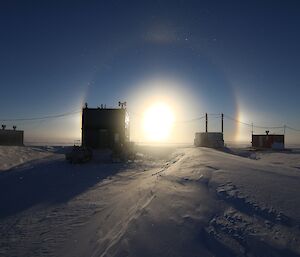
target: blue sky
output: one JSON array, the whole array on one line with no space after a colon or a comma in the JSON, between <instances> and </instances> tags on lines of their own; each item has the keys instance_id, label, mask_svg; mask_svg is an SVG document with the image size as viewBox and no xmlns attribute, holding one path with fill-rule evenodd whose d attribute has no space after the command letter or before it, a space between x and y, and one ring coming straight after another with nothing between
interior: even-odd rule
<instances>
[{"instance_id":1,"label":"blue sky","mask_svg":"<svg viewBox=\"0 0 300 257\"><path fill-rule=\"evenodd\" d=\"M204 112L215 113L224 113L248 123L270 126L287 124L300 129L299 109L300 82L300 3L295 1L174 1L5 1L0 4L0 26L1 30L0 51L0 84L1 90L0 119L11 118L36 117L79 110L86 100L90 106L97 106L103 103L114 107L119 100L127 100L130 113L141 113L144 107L141 103L147 101L156 94L171 98L182 110L179 120L202 116ZM80 115L57 119L31 122L5 122L9 125L16 124L24 130L29 139L51 140L74 139L80 137ZM241 134L239 138L247 141L249 128L236 127L227 120L227 137L231 140L236 139L236 132ZM195 131L201 129L202 124L194 124L184 129L192 136L182 139L186 141L191 140ZM290 141L299 139L299 134L290 132ZM133 124L138 124L137 120L132 116ZM132 139L139 140L134 133Z\"/></svg>"}]
</instances>

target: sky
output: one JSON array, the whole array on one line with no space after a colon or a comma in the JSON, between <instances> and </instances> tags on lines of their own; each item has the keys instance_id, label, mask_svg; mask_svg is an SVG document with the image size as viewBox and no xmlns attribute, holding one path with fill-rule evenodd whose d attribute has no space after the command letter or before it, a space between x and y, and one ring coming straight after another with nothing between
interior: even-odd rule
<instances>
[{"instance_id":1,"label":"sky","mask_svg":"<svg viewBox=\"0 0 300 257\"><path fill-rule=\"evenodd\" d=\"M300 130L300 29L300 1L294 1L160 1L14 1L0 2L0 87L1 91L0 112L1 122L9 127L16 124L19 129L24 129L26 141L71 141L81 138L80 109L86 101L91 108L105 104L109 107L117 107L118 101L126 101L131 123L131 139L138 142L144 141L140 123L141 116L149 104L156 101L167 102L175 111L176 125L169 142L192 142L194 133L205 129L203 120L191 121L205 113L214 114L222 113L233 119L225 118L225 140L250 141L251 127L235 121L266 127L287 125ZM5 121L5 119L16 119L42 117L67 113L74 113L58 118L26 121L22 120ZM209 130L220 131L219 116L209 115ZM300 143L300 133L287 129L287 141ZM282 129L271 129L272 133L283 133ZM264 132L265 128L255 128L256 133Z\"/></svg>"}]
</instances>

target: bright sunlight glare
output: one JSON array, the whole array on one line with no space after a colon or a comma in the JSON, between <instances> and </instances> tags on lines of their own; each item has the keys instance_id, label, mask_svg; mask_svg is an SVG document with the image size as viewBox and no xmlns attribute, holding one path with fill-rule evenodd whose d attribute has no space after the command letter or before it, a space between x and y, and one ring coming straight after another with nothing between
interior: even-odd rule
<instances>
[{"instance_id":1,"label":"bright sunlight glare","mask_svg":"<svg viewBox=\"0 0 300 257\"><path fill-rule=\"evenodd\" d=\"M152 105L147 109L146 110L144 114L143 124L145 135L147 139L147 140L154 141L158 142L166 140L170 135L171 131L174 121L174 115L171 109L167 104L161 103L157 103Z\"/></svg>"}]
</instances>

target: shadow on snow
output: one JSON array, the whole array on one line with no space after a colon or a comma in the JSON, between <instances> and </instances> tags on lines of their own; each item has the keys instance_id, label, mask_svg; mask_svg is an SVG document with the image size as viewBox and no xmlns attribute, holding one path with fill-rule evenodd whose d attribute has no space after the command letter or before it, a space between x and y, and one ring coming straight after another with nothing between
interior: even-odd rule
<instances>
[{"instance_id":1,"label":"shadow on snow","mask_svg":"<svg viewBox=\"0 0 300 257\"><path fill-rule=\"evenodd\" d=\"M29 167L22 165L11 169L4 173L0 174L0 219L13 215L40 204L46 204L63 203L68 201L104 179L117 173L123 169L127 165L123 163L110 164L100 164L92 163L81 165L72 165L61 159L59 160L46 161L41 163L36 163Z\"/></svg>"}]
</instances>

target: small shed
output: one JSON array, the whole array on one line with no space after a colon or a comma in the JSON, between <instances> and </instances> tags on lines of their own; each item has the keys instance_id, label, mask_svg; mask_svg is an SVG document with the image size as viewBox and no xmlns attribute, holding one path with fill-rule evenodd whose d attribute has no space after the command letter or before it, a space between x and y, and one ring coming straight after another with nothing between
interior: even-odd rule
<instances>
[{"instance_id":1,"label":"small shed","mask_svg":"<svg viewBox=\"0 0 300 257\"><path fill-rule=\"evenodd\" d=\"M2 129L0 131L0 145L15 146L23 146L24 144L24 131L20 130L16 130L16 127L13 128L15 129L6 129L6 125L2 125Z\"/></svg>"},{"instance_id":2,"label":"small shed","mask_svg":"<svg viewBox=\"0 0 300 257\"><path fill-rule=\"evenodd\" d=\"M197 147L202 147L219 148L223 148L224 146L224 140L223 136L224 128L224 115L222 112L221 117L221 132L208 132L208 115L206 112L205 116L206 124L205 128L205 132L199 132L195 133L194 144Z\"/></svg>"},{"instance_id":3,"label":"small shed","mask_svg":"<svg viewBox=\"0 0 300 257\"><path fill-rule=\"evenodd\" d=\"M260 134L252 135L252 147L256 148L267 149L276 149L281 150L279 149L284 149L284 135L280 134L269 134L269 131L266 131L266 134Z\"/></svg>"},{"instance_id":4,"label":"small shed","mask_svg":"<svg viewBox=\"0 0 300 257\"><path fill-rule=\"evenodd\" d=\"M102 148L113 148L120 145L124 145L124 143L129 141L129 117L127 112L125 108L88 108L86 104L86 106L82 112L82 145L88 147L95 148L93 149Z\"/></svg>"},{"instance_id":5,"label":"small shed","mask_svg":"<svg viewBox=\"0 0 300 257\"><path fill-rule=\"evenodd\" d=\"M194 145L198 147L205 147L216 148L220 148L224 147L224 144L223 133L219 132L198 132L196 133L195 134Z\"/></svg>"}]
</instances>

